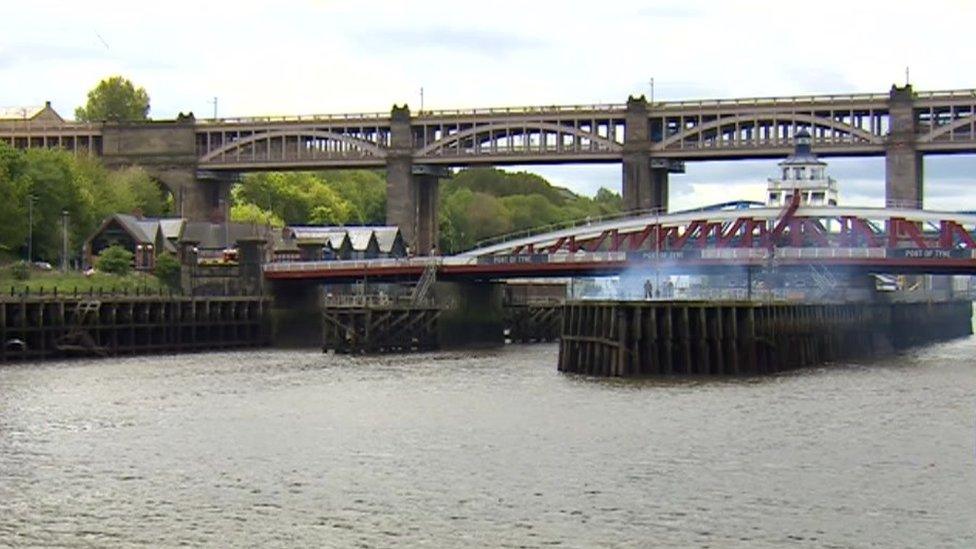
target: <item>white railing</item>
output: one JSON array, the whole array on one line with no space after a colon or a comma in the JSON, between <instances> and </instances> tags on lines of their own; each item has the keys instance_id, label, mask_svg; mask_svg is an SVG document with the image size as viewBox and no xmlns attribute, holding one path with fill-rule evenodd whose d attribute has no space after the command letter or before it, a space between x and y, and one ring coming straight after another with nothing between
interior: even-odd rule
<instances>
[{"instance_id":1,"label":"white railing","mask_svg":"<svg viewBox=\"0 0 976 549\"><path fill-rule=\"evenodd\" d=\"M567 252L544 254L544 261L535 262L519 261L506 261L510 256L496 256L501 261L487 262L476 256L423 257L390 259L301 261L269 263L264 266L265 273L340 271L360 271L364 273L398 267L415 267L419 270L434 265L438 267L471 266L480 265L484 267L535 264L564 264L619 263L628 261L628 251L609 251L591 252L579 251L574 253ZM868 248L774 248L772 254L768 248L749 248L703 249L698 256L690 256L686 258L664 258L660 260L677 264L698 259L709 261L788 261L846 259L887 259L887 249L878 247ZM972 255L976 260L976 249ZM653 262L653 257L646 260Z\"/></svg>"},{"instance_id":2,"label":"white railing","mask_svg":"<svg viewBox=\"0 0 976 549\"><path fill-rule=\"evenodd\" d=\"M80 123L70 122L55 125L51 124L44 124L17 122L12 123L4 122L0 122L0 135L28 135L53 134L57 135L94 134L100 134L102 129L102 125L94 123Z\"/></svg>"},{"instance_id":3,"label":"white railing","mask_svg":"<svg viewBox=\"0 0 976 549\"><path fill-rule=\"evenodd\" d=\"M929 99L952 98L976 98L976 89L960 89L956 90L919 91L914 93L916 99Z\"/></svg>"},{"instance_id":4,"label":"white railing","mask_svg":"<svg viewBox=\"0 0 976 549\"><path fill-rule=\"evenodd\" d=\"M883 259L887 257L887 250L883 248L871 247L873 248L819 248L775 248L774 257L778 259Z\"/></svg>"},{"instance_id":5,"label":"white railing","mask_svg":"<svg viewBox=\"0 0 976 549\"><path fill-rule=\"evenodd\" d=\"M432 117L447 117L497 115L514 115L591 112L612 113L618 112L622 115L626 108L626 104L585 104L583 105L519 106L507 107L472 108L423 110L416 113L415 118Z\"/></svg>"},{"instance_id":6,"label":"white railing","mask_svg":"<svg viewBox=\"0 0 976 549\"><path fill-rule=\"evenodd\" d=\"M272 115L237 117L211 118L202 118L196 119L196 124L205 126L222 125L235 125L292 122L336 122L366 120L373 121L387 121L390 117L390 112L370 112L368 113L350 113L298 115Z\"/></svg>"},{"instance_id":7,"label":"white railing","mask_svg":"<svg viewBox=\"0 0 976 549\"><path fill-rule=\"evenodd\" d=\"M863 93L861 94L846 94L779 96L720 99L708 99L656 102L652 105L654 109L667 109L692 107L753 106L786 105L813 103L856 102L887 101L889 97L888 93Z\"/></svg>"},{"instance_id":8,"label":"white railing","mask_svg":"<svg viewBox=\"0 0 976 549\"><path fill-rule=\"evenodd\" d=\"M707 249L701 250L701 258L709 260L759 260L768 258L768 250L764 248L726 248L724 249Z\"/></svg>"}]
</instances>

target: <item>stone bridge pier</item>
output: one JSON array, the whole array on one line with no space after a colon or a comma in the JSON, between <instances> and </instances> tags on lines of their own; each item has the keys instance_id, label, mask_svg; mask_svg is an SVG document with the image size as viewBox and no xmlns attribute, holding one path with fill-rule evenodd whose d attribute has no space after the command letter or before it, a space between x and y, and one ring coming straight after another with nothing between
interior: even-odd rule
<instances>
[{"instance_id":1,"label":"stone bridge pier","mask_svg":"<svg viewBox=\"0 0 976 549\"><path fill-rule=\"evenodd\" d=\"M394 106L391 113L391 143L387 158L387 195L386 220L388 225L398 226L411 251L418 255L429 255L437 245L439 234L438 179L451 175L449 169L445 167L413 164L413 139L409 106L400 107Z\"/></svg>"},{"instance_id":2,"label":"stone bridge pier","mask_svg":"<svg viewBox=\"0 0 976 549\"><path fill-rule=\"evenodd\" d=\"M623 153L622 194L624 209L628 211L649 210L667 211L669 194L669 173L684 173L684 162L651 156L651 144L662 139L663 128L653 126L648 116L648 104L643 96L636 97L630 96L628 100L626 109Z\"/></svg>"},{"instance_id":3,"label":"stone bridge pier","mask_svg":"<svg viewBox=\"0 0 976 549\"><path fill-rule=\"evenodd\" d=\"M198 174L196 143L195 120L192 114L187 116L182 115L174 121L107 124L103 127L102 155L105 166L115 169L131 166L139 166L171 192L174 198L175 213L191 220L209 220L217 213L221 218L229 205L229 192L234 176L212 173Z\"/></svg>"},{"instance_id":4,"label":"stone bridge pier","mask_svg":"<svg viewBox=\"0 0 976 549\"><path fill-rule=\"evenodd\" d=\"M886 206L891 207L921 209L923 201L923 155L916 150L916 120L913 101L914 95L911 85L907 84L903 87L892 86L889 97L889 114L890 128L885 147L885 176Z\"/></svg>"}]
</instances>

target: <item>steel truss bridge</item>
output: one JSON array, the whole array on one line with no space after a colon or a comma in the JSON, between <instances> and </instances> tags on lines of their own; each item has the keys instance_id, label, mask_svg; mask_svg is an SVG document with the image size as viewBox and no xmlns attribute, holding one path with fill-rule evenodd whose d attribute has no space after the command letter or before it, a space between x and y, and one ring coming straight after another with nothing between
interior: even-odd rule
<instances>
[{"instance_id":1,"label":"steel truss bridge","mask_svg":"<svg viewBox=\"0 0 976 549\"><path fill-rule=\"evenodd\" d=\"M976 216L932 211L871 208L802 208L795 202L783 209L763 208L636 216L525 237L447 257L278 263L265 265L265 277L271 280L316 280L337 282L366 279L397 280L417 279L428 265L436 265L438 279L495 279L613 275L640 266L663 268L671 272L719 272L732 268L826 268L881 273L976 274Z\"/></svg>"},{"instance_id":2,"label":"steel truss bridge","mask_svg":"<svg viewBox=\"0 0 976 549\"><path fill-rule=\"evenodd\" d=\"M191 119L197 168L221 171L372 167L384 167L389 156L406 152L417 164L446 165L491 165L572 162L620 162L631 140L651 155L675 161L782 157L792 150L794 134L805 127L813 136L814 148L819 155L883 155L893 126L889 94L853 94L843 95L805 96L591 105L445 110L427 110L411 115L405 107L384 113L205 119ZM913 92L912 109L915 150L920 153L976 152L976 90ZM103 146L103 133L112 125L70 123L48 126L19 122L0 122L0 140L20 148L59 147L85 154L116 154L116 145ZM646 124L646 134L629 139L627 127Z\"/></svg>"}]
</instances>

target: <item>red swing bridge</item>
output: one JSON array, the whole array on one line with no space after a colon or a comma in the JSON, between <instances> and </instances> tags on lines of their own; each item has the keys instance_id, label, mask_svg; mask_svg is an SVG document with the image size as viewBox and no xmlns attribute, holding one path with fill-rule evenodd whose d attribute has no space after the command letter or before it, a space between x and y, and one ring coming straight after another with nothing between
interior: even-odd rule
<instances>
[{"instance_id":1,"label":"red swing bridge","mask_svg":"<svg viewBox=\"0 0 976 549\"><path fill-rule=\"evenodd\" d=\"M753 207L718 208L672 213L648 213L601 221L583 222L574 226L536 234L514 235L457 255L390 259L269 263L264 266L264 276L272 281L313 280L339 283L362 279L400 281L418 280L425 270L434 270L438 280L464 279L496 280L545 277L608 276L643 267L665 269L673 273L716 273L732 268L820 268L868 273L905 274L976 274L976 214L893 208L831 207L800 207L797 196L783 208Z\"/></svg>"}]
</instances>

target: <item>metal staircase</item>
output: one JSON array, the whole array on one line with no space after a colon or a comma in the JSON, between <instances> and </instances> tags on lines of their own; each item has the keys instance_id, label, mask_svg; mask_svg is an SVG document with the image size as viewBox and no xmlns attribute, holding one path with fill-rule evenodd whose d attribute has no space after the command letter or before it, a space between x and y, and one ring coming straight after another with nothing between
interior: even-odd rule
<instances>
[{"instance_id":1,"label":"metal staircase","mask_svg":"<svg viewBox=\"0 0 976 549\"><path fill-rule=\"evenodd\" d=\"M82 300L77 303L73 319L74 323L70 330L57 340L56 347L59 351L89 353L99 355L107 355L107 350L103 347L99 346L87 329L88 325L96 323L102 302L95 300Z\"/></svg>"},{"instance_id":2,"label":"metal staircase","mask_svg":"<svg viewBox=\"0 0 976 549\"><path fill-rule=\"evenodd\" d=\"M432 262L427 265L413 290L411 297L411 305L419 305L428 299L432 286L436 280L437 264Z\"/></svg>"},{"instance_id":3,"label":"metal staircase","mask_svg":"<svg viewBox=\"0 0 976 549\"><path fill-rule=\"evenodd\" d=\"M838 286L838 281L832 272L822 265L810 264L810 271L811 277L818 291L818 296L822 298L835 290Z\"/></svg>"}]
</instances>

